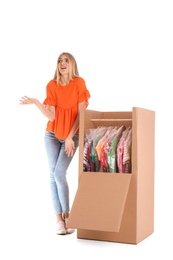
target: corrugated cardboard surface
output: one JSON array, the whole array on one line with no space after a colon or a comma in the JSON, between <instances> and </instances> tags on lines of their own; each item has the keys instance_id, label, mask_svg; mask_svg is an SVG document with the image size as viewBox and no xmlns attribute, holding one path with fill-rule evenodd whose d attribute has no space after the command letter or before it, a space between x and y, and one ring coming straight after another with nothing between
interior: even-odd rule
<instances>
[{"instance_id":1,"label":"corrugated cardboard surface","mask_svg":"<svg viewBox=\"0 0 173 260\"><path fill-rule=\"evenodd\" d=\"M122 217L127 196L130 182L131 178L131 174L101 173L90 173L86 172L81 175L79 187L73 204L73 205L68 223L69 226L73 227L77 227L80 229L94 230L111 231L118 232L120 228Z\"/></svg>"},{"instance_id":2,"label":"corrugated cardboard surface","mask_svg":"<svg viewBox=\"0 0 173 260\"><path fill-rule=\"evenodd\" d=\"M154 232L154 174L155 152L155 112L147 109L138 108L134 108L134 112L133 115L135 123L133 138L133 142L135 147L133 150L134 155L133 158L133 163L136 167L136 169L134 165L134 169L132 173L134 176L134 181L136 181L137 187L136 186L137 200L136 204L137 214L136 228L137 230L137 241L141 241L149 235Z\"/></svg>"},{"instance_id":3,"label":"corrugated cardboard surface","mask_svg":"<svg viewBox=\"0 0 173 260\"><path fill-rule=\"evenodd\" d=\"M69 227L77 228L77 238L129 243L137 244L144 239L153 233L154 229L154 164L155 112L147 109L133 107L132 112L102 112L89 110L84 112L80 119L80 136L79 159L79 181L78 190L72 208L69 220ZM83 172L83 151L84 137L86 129L103 125L105 120L105 125L114 124L125 124L127 126L131 124L132 128L132 172L129 174L123 174L91 173Z\"/></svg>"}]
</instances>

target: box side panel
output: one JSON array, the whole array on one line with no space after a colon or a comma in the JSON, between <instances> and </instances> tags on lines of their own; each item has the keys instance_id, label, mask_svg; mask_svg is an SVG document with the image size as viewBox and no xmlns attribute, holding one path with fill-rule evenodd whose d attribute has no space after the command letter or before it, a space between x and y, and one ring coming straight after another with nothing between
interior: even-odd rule
<instances>
[{"instance_id":1,"label":"box side panel","mask_svg":"<svg viewBox=\"0 0 173 260\"><path fill-rule=\"evenodd\" d=\"M155 140L155 112L146 109L138 108L134 108L134 116L136 123L136 134L137 156L137 216L137 242L142 240L154 232L154 164L155 158L154 154Z\"/></svg>"}]
</instances>

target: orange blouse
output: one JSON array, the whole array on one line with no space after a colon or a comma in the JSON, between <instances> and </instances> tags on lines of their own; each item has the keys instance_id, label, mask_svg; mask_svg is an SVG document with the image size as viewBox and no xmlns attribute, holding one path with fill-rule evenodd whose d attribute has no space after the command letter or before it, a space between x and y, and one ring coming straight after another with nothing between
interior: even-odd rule
<instances>
[{"instance_id":1,"label":"orange blouse","mask_svg":"<svg viewBox=\"0 0 173 260\"><path fill-rule=\"evenodd\" d=\"M47 84L46 91L46 98L43 103L45 105L55 106L55 118L54 122L48 121L46 131L54 131L56 137L62 140L65 140L69 133L75 121L78 114L78 104L84 101L86 102L86 108L88 105L88 99L90 98L90 94L86 87L84 79L80 77L77 77L72 80L67 85L63 86L59 83L55 82L57 81L52 80Z\"/></svg>"}]
</instances>

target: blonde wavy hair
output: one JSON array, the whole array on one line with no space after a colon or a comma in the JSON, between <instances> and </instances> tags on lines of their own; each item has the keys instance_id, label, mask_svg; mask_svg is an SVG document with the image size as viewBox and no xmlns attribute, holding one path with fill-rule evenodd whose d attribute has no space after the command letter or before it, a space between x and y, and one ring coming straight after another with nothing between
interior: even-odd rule
<instances>
[{"instance_id":1,"label":"blonde wavy hair","mask_svg":"<svg viewBox=\"0 0 173 260\"><path fill-rule=\"evenodd\" d=\"M73 55L67 52L62 52L59 56L57 60L57 68L56 68L53 80L58 81L56 82L61 82L61 75L58 69L57 70L58 66L58 62L61 56L64 55L68 58L70 65L71 63L69 74L69 81L76 77L80 76L79 75L77 64L75 59Z\"/></svg>"}]
</instances>

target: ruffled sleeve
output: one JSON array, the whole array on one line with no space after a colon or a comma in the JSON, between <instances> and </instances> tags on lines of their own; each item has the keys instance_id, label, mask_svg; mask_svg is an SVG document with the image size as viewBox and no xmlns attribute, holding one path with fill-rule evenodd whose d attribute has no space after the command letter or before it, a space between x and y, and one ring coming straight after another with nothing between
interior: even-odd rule
<instances>
[{"instance_id":1,"label":"ruffled sleeve","mask_svg":"<svg viewBox=\"0 0 173 260\"><path fill-rule=\"evenodd\" d=\"M85 82L82 78L79 78L79 90L78 99L78 103L80 103L84 101L86 102L86 108L89 104L89 103L88 101L90 97L90 92L87 90Z\"/></svg>"},{"instance_id":2,"label":"ruffled sleeve","mask_svg":"<svg viewBox=\"0 0 173 260\"><path fill-rule=\"evenodd\" d=\"M44 101L43 102L44 105L55 106L55 107L57 106L56 102L55 87L55 82L51 80L47 85L46 90L46 97ZM53 122L49 120L47 123L46 131L54 131L55 127L55 119Z\"/></svg>"},{"instance_id":3,"label":"ruffled sleeve","mask_svg":"<svg viewBox=\"0 0 173 260\"><path fill-rule=\"evenodd\" d=\"M57 105L56 102L56 96L55 89L54 85L55 85L53 81L51 81L47 84L46 91L46 98L43 103L45 105L55 106Z\"/></svg>"},{"instance_id":4,"label":"ruffled sleeve","mask_svg":"<svg viewBox=\"0 0 173 260\"><path fill-rule=\"evenodd\" d=\"M79 103L85 101L86 103L86 107L88 107L89 103L88 101L90 97L90 94L88 90L86 89L79 97Z\"/></svg>"}]
</instances>

